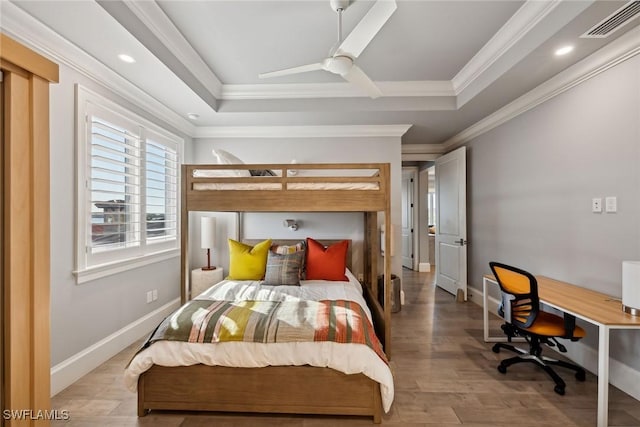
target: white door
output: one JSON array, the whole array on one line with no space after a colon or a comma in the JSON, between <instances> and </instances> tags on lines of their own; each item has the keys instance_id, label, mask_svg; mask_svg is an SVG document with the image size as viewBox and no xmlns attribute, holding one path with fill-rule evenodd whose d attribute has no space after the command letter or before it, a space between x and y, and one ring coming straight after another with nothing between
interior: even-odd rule
<instances>
[{"instance_id":1,"label":"white door","mask_svg":"<svg viewBox=\"0 0 640 427\"><path fill-rule=\"evenodd\" d=\"M435 163L436 207L436 214L437 218L435 242L436 256L436 285L456 296L461 291L465 301L467 300L467 276L466 183L466 154L464 146L437 159Z\"/></svg>"},{"instance_id":2,"label":"white door","mask_svg":"<svg viewBox=\"0 0 640 427\"><path fill-rule=\"evenodd\" d=\"M414 187L413 170L403 170L402 175L402 263L403 267L413 269L413 212L414 200L413 202Z\"/></svg>"}]
</instances>

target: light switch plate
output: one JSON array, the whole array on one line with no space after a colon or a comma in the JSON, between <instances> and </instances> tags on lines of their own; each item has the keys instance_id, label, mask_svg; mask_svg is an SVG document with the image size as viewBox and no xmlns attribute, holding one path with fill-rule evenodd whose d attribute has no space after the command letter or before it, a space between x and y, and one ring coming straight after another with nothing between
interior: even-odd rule
<instances>
[{"instance_id":1,"label":"light switch plate","mask_svg":"<svg viewBox=\"0 0 640 427\"><path fill-rule=\"evenodd\" d=\"M605 198L605 209L607 213L613 213L617 212L617 197L613 196L610 196Z\"/></svg>"},{"instance_id":2,"label":"light switch plate","mask_svg":"<svg viewBox=\"0 0 640 427\"><path fill-rule=\"evenodd\" d=\"M593 198L592 201L592 212L595 213L601 213L602 211L602 198Z\"/></svg>"}]
</instances>

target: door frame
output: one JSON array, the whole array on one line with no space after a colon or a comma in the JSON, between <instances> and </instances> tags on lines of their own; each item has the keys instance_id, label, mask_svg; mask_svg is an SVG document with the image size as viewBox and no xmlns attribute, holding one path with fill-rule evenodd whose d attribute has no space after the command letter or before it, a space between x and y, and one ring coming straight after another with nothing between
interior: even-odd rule
<instances>
[{"instance_id":1,"label":"door frame","mask_svg":"<svg viewBox=\"0 0 640 427\"><path fill-rule=\"evenodd\" d=\"M59 80L59 66L4 34L0 33L0 68L3 72L3 90L2 183L2 259L3 347L3 377L2 387L3 409L24 410L50 410L50 235L49 84ZM26 419L20 426L49 426L49 420Z\"/></svg>"},{"instance_id":2,"label":"door frame","mask_svg":"<svg viewBox=\"0 0 640 427\"><path fill-rule=\"evenodd\" d=\"M5 289L4 264L4 197L0 197L0 321L3 325L6 321L4 317L4 295ZM4 377L4 327L0 327L0 410L4 411L5 407L4 394L5 393L4 386L5 382ZM0 131L0 194L5 192L4 183L4 131ZM0 129L4 129L4 92L3 73L0 67Z\"/></svg>"}]
</instances>

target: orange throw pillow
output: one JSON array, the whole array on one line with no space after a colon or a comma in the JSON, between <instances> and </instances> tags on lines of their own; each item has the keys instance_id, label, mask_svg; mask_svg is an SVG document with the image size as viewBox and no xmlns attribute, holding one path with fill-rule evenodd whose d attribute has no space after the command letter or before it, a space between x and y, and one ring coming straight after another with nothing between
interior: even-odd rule
<instances>
[{"instance_id":1,"label":"orange throw pillow","mask_svg":"<svg viewBox=\"0 0 640 427\"><path fill-rule=\"evenodd\" d=\"M322 244L311 238L307 238L306 276L306 280L349 281L345 275L346 265L346 260L349 241L345 240L325 248Z\"/></svg>"}]
</instances>

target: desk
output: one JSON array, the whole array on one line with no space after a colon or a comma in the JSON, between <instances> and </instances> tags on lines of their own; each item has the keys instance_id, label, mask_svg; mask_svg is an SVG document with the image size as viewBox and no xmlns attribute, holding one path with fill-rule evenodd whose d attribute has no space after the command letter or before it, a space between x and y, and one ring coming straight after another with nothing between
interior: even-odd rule
<instances>
[{"instance_id":1,"label":"desk","mask_svg":"<svg viewBox=\"0 0 640 427\"><path fill-rule=\"evenodd\" d=\"M640 316L634 317L622 311L621 301L605 294L542 276L536 276L540 301L544 304L598 326L599 330L598 359L598 392L597 427L604 427L608 426L608 395L609 373L609 338L611 329L640 329ZM483 306L484 338L486 342L493 342L498 341L499 337L490 337L488 329L487 288L488 283L498 285L493 275L484 275L483 280Z\"/></svg>"}]
</instances>

